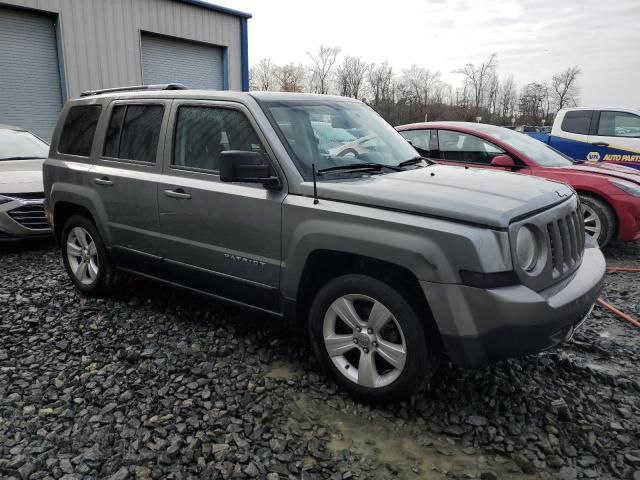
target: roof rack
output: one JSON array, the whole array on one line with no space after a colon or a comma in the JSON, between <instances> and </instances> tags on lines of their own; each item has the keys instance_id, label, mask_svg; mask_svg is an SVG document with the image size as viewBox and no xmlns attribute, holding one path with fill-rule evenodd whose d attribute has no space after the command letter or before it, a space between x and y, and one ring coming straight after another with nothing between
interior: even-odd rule
<instances>
[{"instance_id":1,"label":"roof rack","mask_svg":"<svg viewBox=\"0 0 640 480\"><path fill-rule=\"evenodd\" d=\"M170 84L143 85L120 87L96 90L91 90L83 92L79 95L82 97L102 94L107 93L121 92L130 91L153 90L185 90L188 88L184 85L179 83L168 83Z\"/></svg>"}]
</instances>

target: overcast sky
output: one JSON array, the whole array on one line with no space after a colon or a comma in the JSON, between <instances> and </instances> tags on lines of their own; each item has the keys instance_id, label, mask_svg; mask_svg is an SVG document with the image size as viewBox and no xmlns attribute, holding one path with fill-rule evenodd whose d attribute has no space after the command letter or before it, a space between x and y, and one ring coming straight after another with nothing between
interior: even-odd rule
<instances>
[{"instance_id":1,"label":"overcast sky","mask_svg":"<svg viewBox=\"0 0 640 480\"><path fill-rule=\"evenodd\" d=\"M480 63L495 51L498 56L498 71L502 77L512 72L519 86L534 81L549 81L553 73L575 64L583 71L579 78L582 105L623 106L636 109L640 107L640 0L368 0L324 0L312 2L301 0L214 0L215 3L251 13L254 17L249 20L249 56L251 65L263 58L272 58L276 63L307 62L307 53L321 44L341 47L343 54L360 56L369 61L380 62L387 60L398 71L414 63L442 72L444 79L457 86L461 77L450 72L468 62Z\"/></svg>"}]
</instances>

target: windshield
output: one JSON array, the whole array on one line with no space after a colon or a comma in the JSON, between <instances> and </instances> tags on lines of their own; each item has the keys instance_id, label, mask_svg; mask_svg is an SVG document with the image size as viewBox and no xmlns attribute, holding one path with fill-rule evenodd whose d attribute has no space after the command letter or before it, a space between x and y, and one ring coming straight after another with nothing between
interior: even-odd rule
<instances>
[{"instance_id":1,"label":"windshield","mask_svg":"<svg viewBox=\"0 0 640 480\"><path fill-rule=\"evenodd\" d=\"M393 128L371 109L362 103L356 102L325 99L313 100L262 101L261 103L269 115L275 129L280 132L299 170L305 179L310 180L312 176L311 165L315 164L316 170L367 163L393 167L418 155L416 151Z\"/></svg>"},{"instance_id":2,"label":"windshield","mask_svg":"<svg viewBox=\"0 0 640 480\"><path fill-rule=\"evenodd\" d=\"M46 158L50 147L44 142L29 132L6 129L0 129L0 161L11 159L27 159Z\"/></svg>"},{"instance_id":3,"label":"windshield","mask_svg":"<svg viewBox=\"0 0 640 480\"><path fill-rule=\"evenodd\" d=\"M490 136L506 143L525 154L539 165L550 167L560 167L569 166L575 164L572 160L542 142L522 133L503 128L495 128L485 132Z\"/></svg>"}]
</instances>

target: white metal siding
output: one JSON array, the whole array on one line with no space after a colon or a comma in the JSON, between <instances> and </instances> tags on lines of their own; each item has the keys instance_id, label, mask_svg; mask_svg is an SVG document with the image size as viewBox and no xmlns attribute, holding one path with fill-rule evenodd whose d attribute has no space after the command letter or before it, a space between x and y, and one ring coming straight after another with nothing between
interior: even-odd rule
<instances>
[{"instance_id":1,"label":"white metal siding","mask_svg":"<svg viewBox=\"0 0 640 480\"><path fill-rule=\"evenodd\" d=\"M236 16L172 0L0 0L0 4L8 4L60 14L62 45L68 94L70 98L77 97L82 91L143 83L140 46L140 31L155 33L226 47L228 52L228 75L229 89L241 90L241 19Z\"/></svg>"},{"instance_id":2,"label":"white metal siding","mask_svg":"<svg viewBox=\"0 0 640 480\"><path fill-rule=\"evenodd\" d=\"M62 103L54 20L52 16L16 9L0 7L0 122L25 128L50 141Z\"/></svg>"},{"instance_id":3,"label":"white metal siding","mask_svg":"<svg viewBox=\"0 0 640 480\"><path fill-rule=\"evenodd\" d=\"M142 48L142 60L143 84L182 83L190 88L205 89L223 89L223 51L220 47L162 36L143 33L141 38Z\"/></svg>"}]
</instances>

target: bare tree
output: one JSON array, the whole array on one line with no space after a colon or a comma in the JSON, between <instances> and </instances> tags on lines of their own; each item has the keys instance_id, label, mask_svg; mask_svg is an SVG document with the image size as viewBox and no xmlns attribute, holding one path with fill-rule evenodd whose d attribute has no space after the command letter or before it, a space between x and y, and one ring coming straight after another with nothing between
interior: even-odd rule
<instances>
[{"instance_id":1,"label":"bare tree","mask_svg":"<svg viewBox=\"0 0 640 480\"><path fill-rule=\"evenodd\" d=\"M517 97L516 85L512 74L503 79L500 89L499 96L499 105L500 115L504 121L514 117L518 98Z\"/></svg>"},{"instance_id":2,"label":"bare tree","mask_svg":"<svg viewBox=\"0 0 640 480\"><path fill-rule=\"evenodd\" d=\"M572 66L559 73L555 74L552 78L551 86L553 99L557 110L559 110L567 106L576 106L578 99L579 90L576 84L577 78L581 71L578 66Z\"/></svg>"},{"instance_id":3,"label":"bare tree","mask_svg":"<svg viewBox=\"0 0 640 480\"><path fill-rule=\"evenodd\" d=\"M492 73L493 73L497 65L497 56L494 52L487 61L478 66L471 63L460 69L454 71L454 72L465 76L473 90L474 97L474 104L476 111L482 106L485 93L486 83L487 77Z\"/></svg>"},{"instance_id":4,"label":"bare tree","mask_svg":"<svg viewBox=\"0 0 640 480\"><path fill-rule=\"evenodd\" d=\"M314 92L324 94L328 93L330 88L332 70L340 51L340 47L330 47L321 45L315 53L306 53L312 61L312 84Z\"/></svg>"},{"instance_id":5,"label":"bare tree","mask_svg":"<svg viewBox=\"0 0 640 480\"><path fill-rule=\"evenodd\" d=\"M278 81L276 75L277 67L270 58L260 60L256 65L251 67L250 72L250 84L252 90L258 90L267 91L276 89Z\"/></svg>"},{"instance_id":6,"label":"bare tree","mask_svg":"<svg viewBox=\"0 0 640 480\"><path fill-rule=\"evenodd\" d=\"M526 85L522 89L519 102L519 107L522 122L538 125L542 119L546 117L545 107L548 103L549 92L546 84L538 83L533 82Z\"/></svg>"},{"instance_id":7,"label":"bare tree","mask_svg":"<svg viewBox=\"0 0 640 480\"><path fill-rule=\"evenodd\" d=\"M386 61L377 66L373 63L369 65L367 77L373 98L373 104L376 106L389 100L391 96L391 84L393 77L393 70Z\"/></svg>"},{"instance_id":8,"label":"bare tree","mask_svg":"<svg viewBox=\"0 0 640 480\"><path fill-rule=\"evenodd\" d=\"M366 62L359 57L351 56L346 56L341 65L337 68L336 81L340 95L358 98L361 93L366 75L368 66Z\"/></svg>"},{"instance_id":9,"label":"bare tree","mask_svg":"<svg viewBox=\"0 0 640 480\"><path fill-rule=\"evenodd\" d=\"M410 99L415 103L427 106L432 99L434 88L440 80L440 71L433 72L429 69L422 68L414 64L408 69L403 70L402 81L407 92L410 92Z\"/></svg>"},{"instance_id":10,"label":"bare tree","mask_svg":"<svg viewBox=\"0 0 640 480\"><path fill-rule=\"evenodd\" d=\"M290 63L277 68L274 74L278 83L279 90L285 92L301 92L304 90L305 70L303 65L290 62Z\"/></svg>"}]
</instances>

